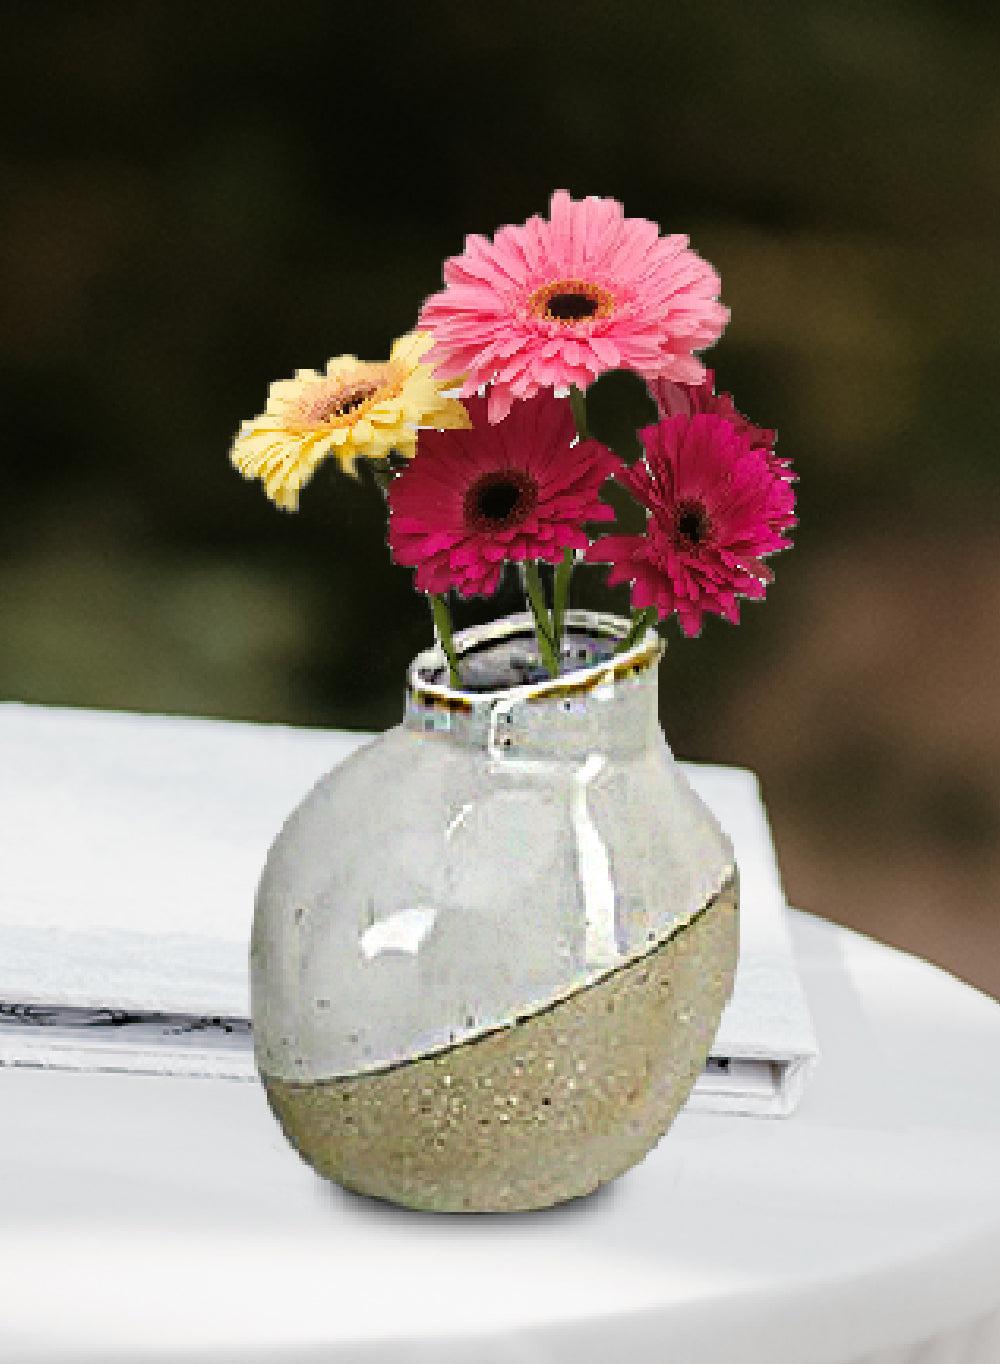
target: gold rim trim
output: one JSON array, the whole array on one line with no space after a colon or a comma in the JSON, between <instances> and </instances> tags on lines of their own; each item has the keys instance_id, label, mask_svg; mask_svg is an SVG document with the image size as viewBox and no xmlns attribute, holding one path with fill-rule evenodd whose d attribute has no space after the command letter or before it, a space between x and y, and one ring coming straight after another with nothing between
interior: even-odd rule
<instances>
[{"instance_id":1,"label":"gold rim trim","mask_svg":"<svg viewBox=\"0 0 1000 1364\"><path fill-rule=\"evenodd\" d=\"M632 656L626 655L620 663L613 665L603 665L596 675L586 677L578 682L563 682L557 678L548 683L537 683L537 690L528 694L526 699L531 703L555 699L564 699L588 694L604 686L636 676L648 670L660 659L665 647L663 642L658 640L647 647L638 655Z\"/></svg>"},{"instance_id":2,"label":"gold rim trim","mask_svg":"<svg viewBox=\"0 0 1000 1364\"><path fill-rule=\"evenodd\" d=\"M408 702L414 708L458 714L470 714L477 709L487 711L499 698L515 696L529 704L583 697L608 685L641 675L656 665L666 649L665 642L651 630L645 639L619 658L613 659L548 680L489 692L473 693L461 692L442 684L414 680L412 668L407 683ZM622 638L609 625L613 621L627 629L628 622L617 618L585 612L574 622L570 611L567 615L567 627L588 628L608 639ZM478 628L469 631L473 637L463 649L460 635L455 641L460 659L481 645L502 642L504 635L476 640ZM533 632L533 622L528 617L511 625L510 636Z\"/></svg>"}]
</instances>

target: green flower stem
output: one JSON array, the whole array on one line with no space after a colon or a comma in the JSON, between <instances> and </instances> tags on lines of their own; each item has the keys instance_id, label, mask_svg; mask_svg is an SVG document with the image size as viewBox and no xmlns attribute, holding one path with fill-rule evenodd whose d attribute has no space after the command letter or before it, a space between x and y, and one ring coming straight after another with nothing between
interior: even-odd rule
<instances>
[{"instance_id":1,"label":"green flower stem","mask_svg":"<svg viewBox=\"0 0 1000 1364\"><path fill-rule=\"evenodd\" d=\"M638 640L650 626L655 625L658 615L656 608L651 606L640 612L634 611L632 615L632 623L628 634L617 646L613 653L618 654L626 652L635 645Z\"/></svg>"},{"instance_id":2,"label":"green flower stem","mask_svg":"<svg viewBox=\"0 0 1000 1364\"><path fill-rule=\"evenodd\" d=\"M586 412L586 392L575 385L570 385L570 397L571 407L578 435L581 440L588 439Z\"/></svg>"},{"instance_id":3,"label":"green flower stem","mask_svg":"<svg viewBox=\"0 0 1000 1364\"><path fill-rule=\"evenodd\" d=\"M575 554L572 548L567 547L564 551L563 561L556 568L554 579L553 604L553 646L557 658L561 657L561 648L565 613L568 600L570 579L575 562Z\"/></svg>"},{"instance_id":4,"label":"green flower stem","mask_svg":"<svg viewBox=\"0 0 1000 1364\"><path fill-rule=\"evenodd\" d=\"M392 475L388 459L384 460L370 460L370 466L376 482L384 494L388 494L391 479Z\"/></svg>"},{"instance_id":5,"label":"green flower stem","mask_svg":"<svg viewBox=\"0 0 1000 1364\"><path fill-rule=\"evenodd\" d=\"M450 685L456 689L461 689L461 682L457 658L454 647L449 608L443 595L428 593L428 599L430 603L438 640L448 659Z\"/></svg>"},{"instance_id":6,"label":"green flower stem","mask_svg":"<svg viewBox=\"0 0 1000 1364\"><path fill-rule=\"evenodd\" d=\"M552 623L545 602L537 564L535 561L529 560L524 563L524 580L526 595L535 619L539 648L544 665L552 678L557 677L559 670L558 661L553 642Z\"/></svg>"}]
</instances>

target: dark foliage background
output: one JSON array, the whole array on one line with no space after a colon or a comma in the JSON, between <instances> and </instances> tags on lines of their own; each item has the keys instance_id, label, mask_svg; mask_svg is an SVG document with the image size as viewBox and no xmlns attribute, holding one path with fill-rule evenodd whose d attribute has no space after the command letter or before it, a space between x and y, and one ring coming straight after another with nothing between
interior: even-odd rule
<instances>
[{"instance_id":1,"label":"dark foliage background","mask_svg":"<svg viewBox=\"0 0 1000 1364\"><path fill-rule=\"evenodd\" d=\"M377 360L406 329L464 237L545 211L552 188L619 197L628 212L683 232L720 270L733 321L708 360L752 420L776 427L800 474L800 528L764 606L748 606L738 630L713 620L694 644L672 639L662 670L661 721L680 756L751 765L761 776L792 901L923 953L1000 995L1000 580L995 415L1000 297L1000 17L968 0L780 0L604 4L601 0L364 6L309 1L41 3L4 6L5 76L0 172L2 491L0 502L0 698L47 703L195 713L316 725L383 727L400 718L405 663L431 636L426 607L385 551L383 506L373 488L323 471L295 516L281 515L227 465L238 422L262 409L269 382L346 351ZM635 395L612 380L600 400L603 429L616 440ZM624 605L587 571L573 585L577 602ZM496 604L470 603L457 610L458 624L490 614Z\"/></svg>"}]
</instances>

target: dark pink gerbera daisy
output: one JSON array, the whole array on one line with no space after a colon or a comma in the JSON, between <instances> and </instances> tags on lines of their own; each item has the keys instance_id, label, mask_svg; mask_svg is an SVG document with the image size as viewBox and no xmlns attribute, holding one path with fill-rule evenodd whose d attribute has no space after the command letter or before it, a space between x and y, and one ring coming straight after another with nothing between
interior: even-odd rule
<instances>
[{"instance_id":1,"label":"dark pink gerbera daisy","mask_svg":"<svg viewBox=\"0 0 1000 1364\"><path fill-rule=\"evenodd\" d=\"M610 562L608 584L632 581L631 603L634 611L654 607L662 619L676 612L685 636L698 634L704 613L716 613L735 623L739 619L738 597L761 598L772 575L762 558L791 545L781 532L794 524L794 494L789 480L772 464L765 449L754 444L754 436L737 430L732 422L714 413L667 417L640 432L645 457L617 476L649 511L645 535L604 535L586 552L587 561Z\"/></svg>"},{"instance_id":2,"label":"dark pink gerbera daisy","mask_svg":"<svg viewBox=\"0 0 1000 1364\"><path fill-rule=\"evenodd\" d=\"M789 458L777 456L774 449L777 434L774 429L762 428L752 423L737 410L729 392L716 393L714 389L714 371L706 370L705 379L698 385L681 384L662 377L647 380L647 387L657 406L661 417L682 415L687 416L708 413L720 416L731 422L739 434L751 435L755 446L766 449L772 462L782 473L785 478L795 478Z\"/></svg>"},{"instance_id":3,"label":"dark pink gerbera daisy","mask_svg":"<svg viewBox=\"0 0 1000 1364\"><path fill-rule=\"evenodd\" d=\"M417 326L433 333L435 344L426 357L440 379L464 377L463 397L491 383L489 420L502 421L515 399L525 399L545 387L587 387L602 371L619 368L696 384L705 371L693 352L718 340L729 314L717 300L720 279L712 267L689 248L685 234L660 235L656 223L626 218L618 201L590 197L577 203L564 190L552 195L549 221L534 216L522 226L501 227L491 242L478 234L467 237L464 253L444 262L445 288L425 301Z\"/></svg>"},{"instance_id":4,"label":"dark pink gerbera daisy","mask_svg":"<svg viewBox=\"0 0 1000 1364\"><path fill-rule=\"evenodd\" d=\"M565 548L585 549L589 543L582 522L613 519L613 510L599 499L600 485L624 468L611 452L594 440L577 441L570 403L546 392L515 406L504 423L489 424L486 398L474 397L464 401L472 422L471 430L419 430L416 457L390 482L389 542L395 562L416 567L416 587L423 592L442 593L455 586L464 596L494 593L505 561L543 560L560 563Z\"/></svg>"}]
</instances>

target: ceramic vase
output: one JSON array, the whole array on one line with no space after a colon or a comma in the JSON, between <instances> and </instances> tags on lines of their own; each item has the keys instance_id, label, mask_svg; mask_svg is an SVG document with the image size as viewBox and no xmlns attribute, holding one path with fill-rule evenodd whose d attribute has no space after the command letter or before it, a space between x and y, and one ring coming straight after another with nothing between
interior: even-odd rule
<instances>
[{"instance_id":1,"label":"ceramic vase","mask_svg":"<svg viewBox=\"0 0 1000 1364\"><path fill-rule=\"evenodd\" d=\"M666 1132L702 1069L732 987L738 948L737 874L730 841L676 765L658 723L658 667L663 645L654 631L619 654L629 622L609 614L569 611L559 677L550 681L538 666L533 618L523 614L456 634L462 686L454 689L440 648L420 653L409 669L404 720L326 775L290 816L269 853L257 896L251 947L251 995L256 1062L271 1107L293 1147L321 1174L355 1191L415 1208L440 1211L524 1211L584 1195L639 1162Z\"/></svg>"}]
</instances>

